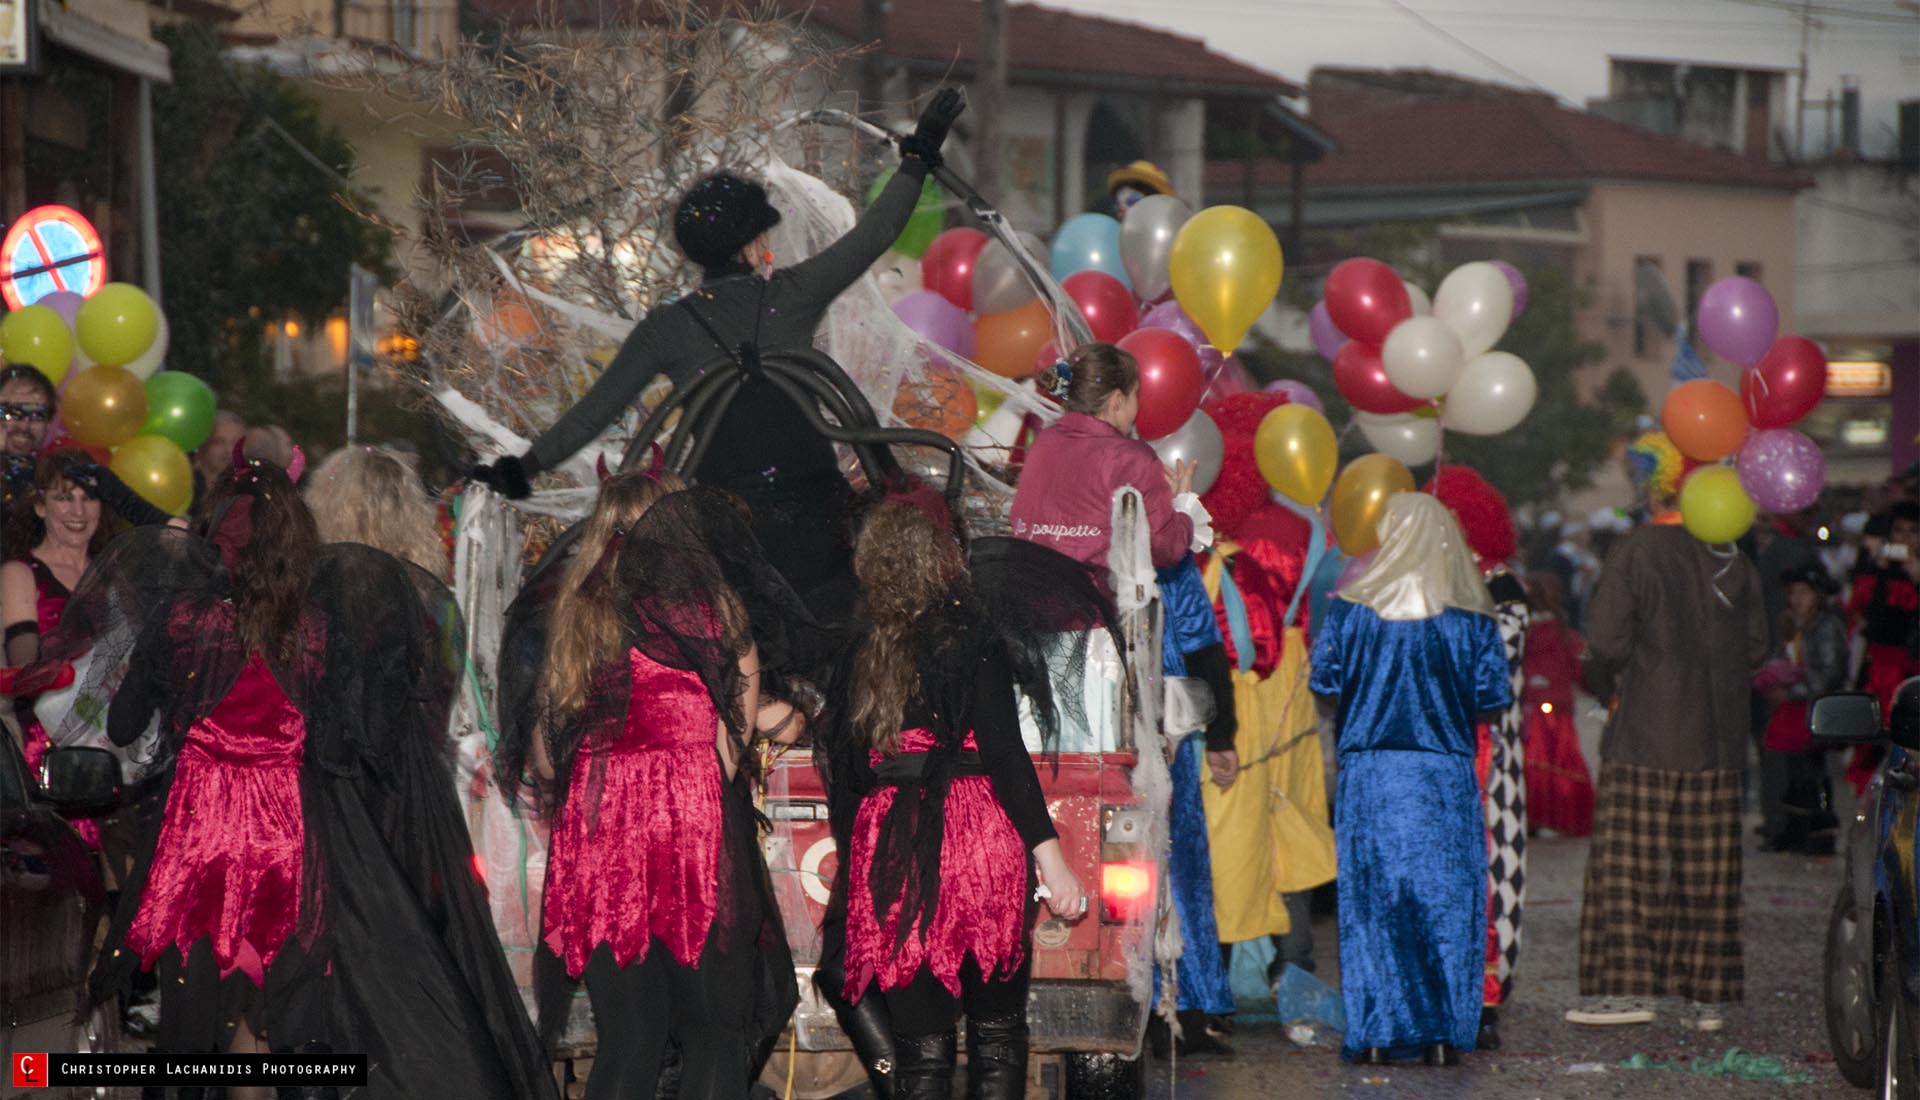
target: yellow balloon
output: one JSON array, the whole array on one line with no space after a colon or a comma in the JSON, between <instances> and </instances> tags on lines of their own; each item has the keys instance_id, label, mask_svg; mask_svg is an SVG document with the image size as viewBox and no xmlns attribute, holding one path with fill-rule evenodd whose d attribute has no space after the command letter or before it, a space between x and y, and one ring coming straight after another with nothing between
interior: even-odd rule
<instances>
[{"instance_id":1,"label":"yellow balloon","mask_svg":"<svg viewBox=\"0 0 1920 1100\"><path fill-rule=\"evenodd\" d=\"M110 465L112 471L150 503L171 515L183 515L191 503L193 492L192 467L184 452L170 440L160 436L142 435L130 439L115 450Z\"/></svg>"},{"instance_id":2,"label":"yellow balloon","mask_svg":"<svg viewBox=\"0 0 1920 1100\"><path fill-rule=\"evenodd\" d=\"M1342 471L1334 485L1329 509L1333 531L1342 550L1352 556L1364 555L1378 548L1380 541L1377 529L1391 495L1413 491L1415 484L1411 472L1401 461L1376 452L1357 459Z\"/></svg>"},{"instance_id":3,"label":"yellow balloon","mask_svg":"<svg viewBox=\"0 0 1920 1100\"><path fill-rule=\"evenodd\" d=\"M71 380L61 398L60 412L68 433L79 443L113 447L129 441L141 431L148 415L148 398L144 382L124 367L96 365L81 372Z\"/></svg>"},{"instance_id":4,"label":"yellow balloon","mask_svg":"<svg viewBox=\"0 0 1920 1100\"><path fill-rule=\"evenodd\" d=\"M1236 349L1256 321L1271 304L1282 281L1283 259L1279 241L1267 223L1252 211L1236 206L1214 206L1199 212L1187 221L1174 240L1169 259L1169 272L1174 296L1187 315L1200 327L1214 347L1225 353Z\"/></svg>"},{"instance_id":5,"label":"yellow balloon","mask_svg":"<svg viewBox=\"0 0 1920 1100\"><path fill-rule=\"evenodd\" d=\"M1258 425L1254 441L1255 461L1262 475L1272 488L1300 504L1315 508L1324 497L1337 469L1338 451L1336 436L1324 415L1304 404L1283 404L1271 410Z\"/></svg>"},{"instance_id":6,"label":"yellow balloon","mask_svg":"<svg viewBox=\"0 0 1920 1100\"><path fill-rule=\"evenodd\" d=\"M51 307L35 304L0 316L0 362L34 367L57 386L68 371L74 350L73 335L62 316Z\"/></svg>"},{"instance_id":7,"label":"yellow balloon","mask_svg":"<svg viewBox=\"0 0 1920 1100\"><path fill-rule=\"evenodd\" d=\"M1725 466L1710 466L1698 470L1686 479L1680 494L1680 509L1684 525L1691 534L1709 544L1733 543L1747 533L1755 521L1757 507L1741 486L1736 470Z\"/></svg>"},{"instance_id":8,"label":"yellow balloon","mask_svg":"<svg viewBox=\"0 0 1920 1100\"><path fill-rule=\"evenodd\" d=\"M75 314L74 329L83 352L97 364L120 366L132 363L148 350L158 336L159 312L152 299L139 287L125 283L108 283L84 302Z\"/></svg>"}]
</instances>

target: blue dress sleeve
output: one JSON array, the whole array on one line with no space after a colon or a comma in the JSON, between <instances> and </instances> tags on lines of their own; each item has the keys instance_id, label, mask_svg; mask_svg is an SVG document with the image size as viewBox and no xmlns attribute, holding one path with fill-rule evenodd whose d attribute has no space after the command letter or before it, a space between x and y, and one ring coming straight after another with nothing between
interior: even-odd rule
<instances>
[{"instance_id":1,"label":"blue dress sleeve","mask_svg":"<svg viewBox=\"0 0 1920 1100\"><path fill-rule=\"evenodd\" d=\"M1329 601L1325 619L1319 623L1310 660L1311 668L1309 687L1314 694L1325 696L1338 696L1343 694L1345 673L1343 663L1343 636L1353 605L1337 598Z\"/></svg>"},{"instance_id":2,"label":"blue dress sleeve","mask_svg":"<svg viewBox=\"0 0 1920 1100\"><path fill-rule=\"evenodd\" d=\"M1179 564L1158 571L1158 579L1164 611L1163 654L1163 671L1169 675L1186 675L1184 655L1222 643L1223 639L1195 557L1189 552Z\"/></svg>"},{"instance_id":3,"label":"blue dress sleeve","mask_svg":"<svg viewBox=\"0 0 1920 1100\"><path fill-rule=\"evenodd\" d=\"M1513 700L1506 647L1495 619L1476 613L1469 636L1474 684L1475 713L1483 714L1508 708Z\"/></svg>"}]
</instances>

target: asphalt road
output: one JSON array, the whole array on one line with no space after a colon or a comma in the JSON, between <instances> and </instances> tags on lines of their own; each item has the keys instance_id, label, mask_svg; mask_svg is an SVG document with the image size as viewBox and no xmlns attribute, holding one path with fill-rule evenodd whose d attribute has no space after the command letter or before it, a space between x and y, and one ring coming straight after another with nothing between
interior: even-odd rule
<instances>
[{"instance_id":1,"label":"asphalt road","mask_svg":"<svg viewBox=\"0 0 1920 1100\"><path fill-rule=\"evenodd\" d=\"M1841 874L1841 859L1760 854L1750 821L1744 869L1746 1000L1728 1013L1726 1030L1712 1036L1682 1026L1677 1002L1664 1003L1660 1019L1645 1027L1591 1028L1566 1023L1561 1014L1577 1002L1577 930L1587 841L1538 837L1529 848L1529 886L1516 994L1502 1016L1502 1050L1468 1054L1458 1068L1439 1069L1416 1062L1385 1067L1346 1066L1335 1049L1302 1049L1288 1039L1268 1004L1244 1003L1231 1059L1196 1059L1151 1065L1150 1096L1186 1100L1354 1098L1365 1100L1472 1097L1476 1100L1645 1097L1784 1098L1867 1097L1844 1082L1829 1058L1822 1015L1821 954L1827 913ZM1621 1068L1636 1053L1664 1062L1719 1061L1732 1047L1780 1059L1785 1073L1805 1080L1736 1080L1672 1070ZM1337 985L1338 950L1332 917L1316 919L1316 959L1320 976ZM1589 728L1585 739L1591 756L1597 731Z\"/></svg>"}]
</instances>

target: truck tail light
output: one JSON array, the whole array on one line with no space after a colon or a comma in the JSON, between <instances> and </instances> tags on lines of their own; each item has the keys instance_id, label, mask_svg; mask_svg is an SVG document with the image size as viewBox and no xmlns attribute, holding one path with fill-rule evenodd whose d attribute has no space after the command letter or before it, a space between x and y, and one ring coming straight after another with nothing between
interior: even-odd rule
<instances>
[{"instance_id":1,"label":"truck tail light","mask_svg":"<svg viewBox=\"0 0 1920 1100\"><path fill-rule=\"evenodd\" d=\"M1147 912L1152 907L1154 891L1153 869L1150 863L1135 861L1102 863L1100 891L1105 920L1110 923L1125 923Z\"/></svg>"}]
</instances>

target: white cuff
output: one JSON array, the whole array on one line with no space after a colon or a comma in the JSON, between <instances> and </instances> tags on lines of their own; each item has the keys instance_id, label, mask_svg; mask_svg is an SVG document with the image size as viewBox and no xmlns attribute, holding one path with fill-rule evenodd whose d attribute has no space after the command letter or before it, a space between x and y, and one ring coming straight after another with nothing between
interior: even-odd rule
<instances>
[{"instance_id":1,"label":"white cuff","mask_svg":"<svg viewBox=\"0 0 1920 1100\"><path fill-rule=\"evenodd\" d=\"M1173 508L1190 518L1194 528L1190 550L1196 553L1202 552L1213 544L1215 537L1209 512L1196 494L1188 490L1173 497Z\"/></svg>"}]
</instances>

